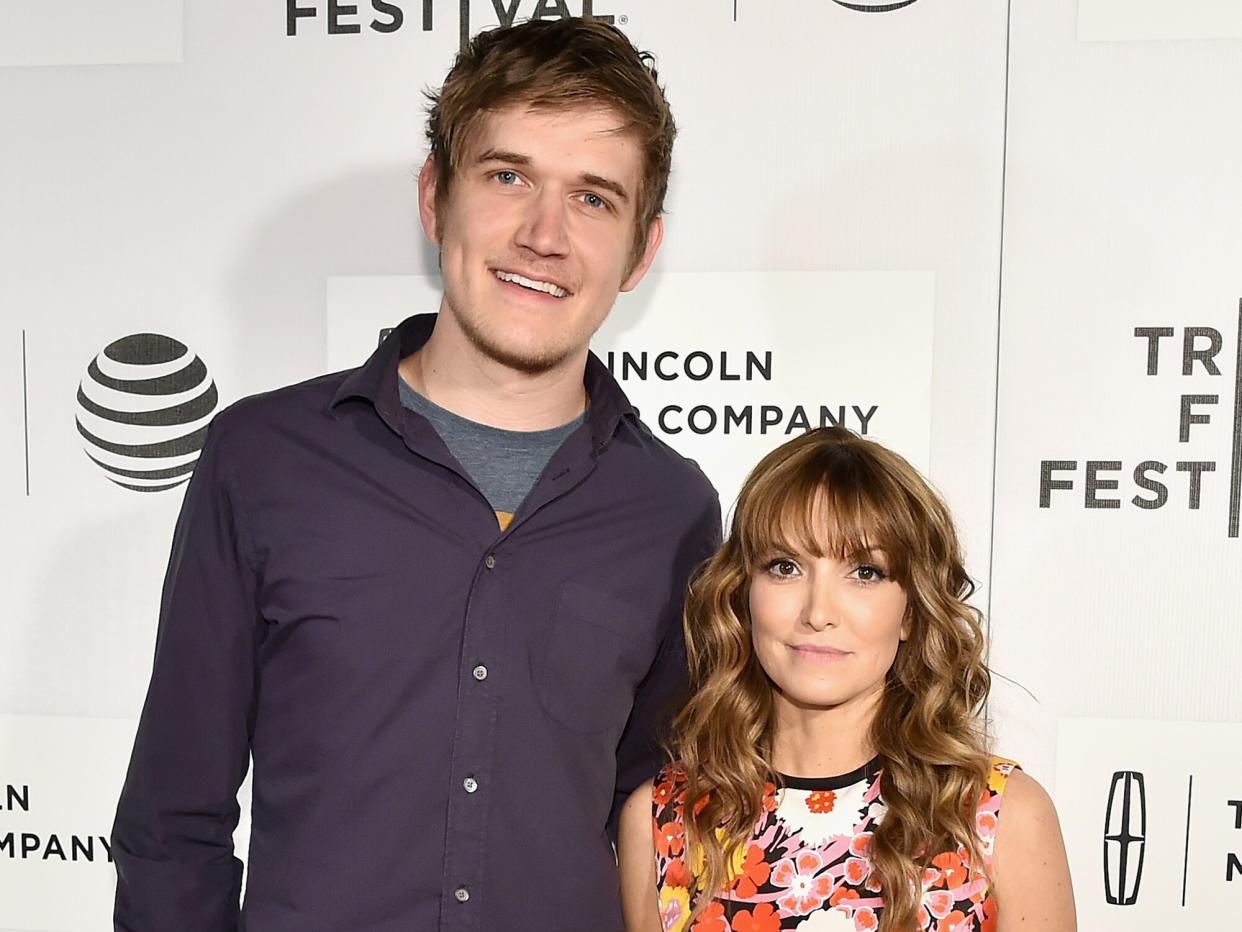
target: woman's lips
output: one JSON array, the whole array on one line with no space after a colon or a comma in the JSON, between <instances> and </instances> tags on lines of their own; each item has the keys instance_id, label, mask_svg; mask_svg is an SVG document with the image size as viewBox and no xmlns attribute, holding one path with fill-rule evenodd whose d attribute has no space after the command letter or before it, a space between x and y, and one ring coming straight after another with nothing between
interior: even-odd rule
<instances>
[{"instance_id":1,"label":"woman's lips","mask_svg":"<svg viewBox=\"0 0 1242 932\"><path fill-rule=\"evenodd\" d=\"M790 645L791 649L801 658L819 662L830 662L842 660L850 656L849 652L830 647L813 645Z\"/></svg>"}]
</instances>

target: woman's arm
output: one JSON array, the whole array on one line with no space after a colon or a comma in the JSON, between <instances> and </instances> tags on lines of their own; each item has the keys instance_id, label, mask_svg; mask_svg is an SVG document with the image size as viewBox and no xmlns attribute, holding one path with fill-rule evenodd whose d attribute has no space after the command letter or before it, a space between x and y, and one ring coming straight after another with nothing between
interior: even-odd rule
<instances>
[{"instance_id":1,"label":"woman's arm","mask_svg":"<svg viewBox=\"0 0 1242 932\"><path fill-rule=\"evenodd\" d=\"M622 807L619 820L618 851L622 911L626 932L662 932L656 888L656 867L652 825L652 781L647 781L633 792Z\"/></svg>"},{"instance_id":2,"label":"woman's arm","mask_svg":"<svg viewBox=\"0 0 1242 932\"><path fill-rule=\"evenodd\" d=\"M1020 770L1014 770L1008 780L998 826L993 859L993 879L998 911L997 932L1076 932L1077 926L1071 879L1060 827L1053 803L1040 784Z\"/></svg>"}]
</instances>

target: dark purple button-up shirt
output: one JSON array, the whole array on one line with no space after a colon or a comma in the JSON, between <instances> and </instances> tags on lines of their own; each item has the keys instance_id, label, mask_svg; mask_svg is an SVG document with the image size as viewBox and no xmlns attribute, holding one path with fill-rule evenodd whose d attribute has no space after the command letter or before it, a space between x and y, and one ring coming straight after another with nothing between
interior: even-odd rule
<instances>
[{"instance_id":1,"label":"dark purple button-up shirt","mask_svg":"<svg viewBox=\"0 0 1242 932\"><path fill-rule=\"evenodd\" d=\"M399 404L397 362L428 339L434 316L406 320L363 367L241 401L216 417L182 507L164 590L153 673L111 841L118 871L115 928L140 932L364 932L620 931L618 880L610 838L620 801L658 768L656 732L685 681L680 612L687 577L719 542L719 500L700 470L650 435L602 363L592 356L584 376L591 403L584 423L555 454L507 531L427 421ZM231 847L248 755L253 755L253 812L245 904L238 915L242 868Z\"/></svg>"}]
</instances>

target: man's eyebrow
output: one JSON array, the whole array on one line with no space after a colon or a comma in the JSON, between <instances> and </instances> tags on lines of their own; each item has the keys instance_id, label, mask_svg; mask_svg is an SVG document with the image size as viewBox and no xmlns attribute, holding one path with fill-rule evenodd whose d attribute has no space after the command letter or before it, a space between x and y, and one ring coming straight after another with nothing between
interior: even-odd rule
<instances>
[{"instance_id":1,"label":"man's eyebrow","mask_svg":"<svg viewBox=\"0 0 1242 932\"><path fill-rule=\"evenodd\" d=\"M592 185L610 191L623 201L629 201L629 196L624 186L617 182L601 176L590 173L583 173L578 177L582 183Z\"/></svg>"},{"instance_id":2,"label":"man's eyebrow","mask_svg":"<svg viewBox=\"0 0 1242 932\"><path fill-rule=\"evenodd\" d=\"M482 152L475 161L479 164L490 162L500 162L528 167L532 163L529 156L510 151L491 148Z\"/></svg>"}]
</instances>

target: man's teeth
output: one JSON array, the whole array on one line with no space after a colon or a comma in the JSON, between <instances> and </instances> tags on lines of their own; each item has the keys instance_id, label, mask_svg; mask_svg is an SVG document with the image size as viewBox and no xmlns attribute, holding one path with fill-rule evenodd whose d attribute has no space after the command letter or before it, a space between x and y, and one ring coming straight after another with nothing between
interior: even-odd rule
<instances>
[{"instance_id":1,"label":"man's teeth","mask_svg":"<svg viewBox=\"0 0 1242 932\"><path fill-rule=\"evenodd\" d=\"M543 292L558 298L567 297L567 291L551 283L538 281L513 273L496 270L495 274L497 278L503 281L517 284L530 289Z\"/></svg>"}]
</instances>

